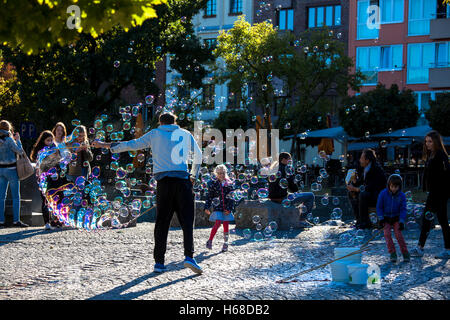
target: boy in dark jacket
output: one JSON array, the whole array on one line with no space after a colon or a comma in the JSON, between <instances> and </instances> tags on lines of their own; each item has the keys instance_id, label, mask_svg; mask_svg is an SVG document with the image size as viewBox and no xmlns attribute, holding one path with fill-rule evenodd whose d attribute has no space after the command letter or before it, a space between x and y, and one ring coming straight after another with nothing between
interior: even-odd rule
<instances>
[{"instance_id":1,"label":"boy in dark jacket","mask_svg":"<svg viewBox=\"0 0 450 320\"><path fill-rule=\"evenodd\" d=\"M402 185L402 180L401 176L397 174L393 174L388 178L387 188L381 191L378 197L377 206L377 216L378 214L380 228L384 228L384 235L390 256L392 262L397 262L397 256L391 233L391 229L394 229L394 233L403 255L404 261L409 263L410 259L410 255L407 248L406 243L401 232L404 228L407 213L406 204L406 195L401 191Z\"/></svg>"}]
</instances>

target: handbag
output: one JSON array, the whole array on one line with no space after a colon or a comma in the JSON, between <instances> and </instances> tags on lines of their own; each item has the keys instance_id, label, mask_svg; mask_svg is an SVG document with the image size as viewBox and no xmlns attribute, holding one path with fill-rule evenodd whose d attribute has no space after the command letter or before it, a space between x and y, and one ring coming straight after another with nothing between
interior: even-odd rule
<instances>
[{"instance_id":1,"label":"handbag","mask_svg":"<svg viewBox=\"0 0 450 320\"><path fill-rule=\"evenodd\" d=\"M34 174L35 170L35 169L32 164L25 152L21 155L17 155L17 161L16 163L19 180L24 180Z\"/></svg>"}]
</instances>

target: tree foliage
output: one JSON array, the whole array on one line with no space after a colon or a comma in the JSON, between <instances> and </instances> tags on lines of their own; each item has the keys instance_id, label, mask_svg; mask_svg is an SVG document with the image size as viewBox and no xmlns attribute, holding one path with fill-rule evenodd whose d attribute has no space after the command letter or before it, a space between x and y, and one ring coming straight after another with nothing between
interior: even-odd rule
<instances>
[{"instance_id":1,"label":"tree foliage","mask_svg":"<svg viewBox=\"0 0 450 320\"><path fill-rule=\"evenodd\" d=\"M117 25L121 25L126 30L141 25L147 19L152 18L156 19L157 14L154 6L163 3L168 0L146 0L142 1L132 0L63 0L59 1L45 0L7 0L2 2L0 9L0 43L6 43L12 47L20 46L24 52L33 53L45 48L49 49L56 43L62 46L78 41L82 32L91 34L94 38L101 34L111 30ZM79 15L79 20L75 20L75 15ZM78 6L79 10L72 5Z\"/></svg>"},{"instance_id":2,"label":"tree foliage","mask_svg":"<svg viewBox=\"0 0 450 320\"><path fill-rule=\"evenodd\" d=\"M419 113L414 98L412 90L411 89L399 91L398 85L394 84L388 89L383 85L379 84L375 89L361 94L357 96L349 97L344 100L344 104L339 111L339 115L342 126L349 135L355 137L366 137L374 134L386 132L390 129L395 130L403 128L415 126L419 117Z\"/></svg>"},{"instance_id":3,"label":"tree foliage","mask_svg":"<svg viewBox=\"0 0 450 320\"><path fill-rule=\"evenodd\" d=\"M247 113L243 110L228 110L220 112L219 116L215 119L213 123L213 127L219 129L225 137L226 129L233 129L235 130L239 128L246 130L247 128Z\"/></svg>"},{"instance_id":4,"label":"tree foliage","mask_svg":"<svg viewBox=\"0 0 450 320\"><path fill-rule=\"evenodd\" d=\"M215 52L216 57L223 59L223 64L218 66L215 71L218 75L218 81L222 83L228 81L232 90L241 96L242 105L248 107L254 103L267 120L270 115L277 117L276 128L284 128L285 124L290 123L291 131L297 133L311 125L313 129L324 126L318 121L310 121L311 115L324 117L331 105L329 94L332 90L336 96L345 96L349 87L358 92L363 75L358 71L351 75L349 71L354 62L345 54L345 46L338 35L327 29L307 30L298 36L290 32L280 33L267 21L251 26L242 16L235 23L232 29L219 35L217 48ZM272 112L275 100L277 102L276 115ZM250 90L250 98L245 94ZM295 144L294 138L292 148L294 150Z\"/></svg>"},{"instance_id":5,"label":"tree foliage","mask_svg":"<svg viewBox=\"0 0 450 320\"><path fill-rule=\"evenodd\" d=\"M81 33L78 41L72 45L66 46L55 44L48 50L42 50L37 54L28 55L19 48L3 47L4 60L15 66L18 80L11 85L10 90L20 92L21 105L3 109L1 115L13 121L36 121L39 129L48 128L58 121L69 123L73 119L92 122L94 118L102 112L109 112L120 103L120 96L124 90L131 87L135 89L142 103L146 95L153 95L156 99L160 93L154 82L156 62L164 58L166 54L174 52L176 59L175 69L194 87L201 87L201 78L207 74L201 64L212 58L208 50L202 48L200 43L193 33L191 18L205 5L205 0L191 1L170 0L165 4L154 6L159 19L148 19L140 26L134 27L127 31L117 27L95 38L91 34ZM197 60L198 70L195 74L183 67L191 63L194 56ZM187 19L181 19L183 13ZM184 50L190 54L184 55Z\"/></svg>"},{"instance_id":6,"label":"tree foliage","mask_svg":"<svg viewBox=\"0 0 450 320\"><path fill-rule=\"evenodd\" d=\"M450 136L450 125L449 127L450 119L450 93L439 94L435 101L431 100L430 103L430 109L426 113L426 117L429 122L430 126L444 136Z\"/></svg>"}]
</instances>

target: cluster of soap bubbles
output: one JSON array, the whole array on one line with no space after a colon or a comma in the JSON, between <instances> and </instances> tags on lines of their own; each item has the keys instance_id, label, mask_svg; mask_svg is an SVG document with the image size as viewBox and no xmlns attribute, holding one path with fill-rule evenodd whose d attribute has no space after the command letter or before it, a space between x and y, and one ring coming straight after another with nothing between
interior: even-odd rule
<instances>
[{"instance_id":1,"label":"cluster of soap bubbles","mask_svg":"<svg viewBox=\"0 0 450 320\"><path fill-rule=\"evenodd\" d=\"M243 237L248 240L259 241L267 240L271 240L274 239L273 233L277 231L278 227L278 225L276 221L271 221L264 227L262 223L261 218L259 215L254 215L252 218L252 222L254 223L256 232L255 230L254 234L251 229L247 228L243 230Z\"/></svg>"},{"instance_id":2,"label":"cluster of soap bubbles","mask_svg":"<svg viewBox=\"0 0 450 320\"><path fill-rule=\"evenodd\" d=\"M368 234L363 230L358 230L354 229L343 233L339 236L339 240L340 244L341 245L345 247L360 246L362 245L368 240L374 235L378 233L377 229L372 230L372 236ZM380 237L380 234L378 234L378 237Z\"/></svg>"},{"instance_id":3,"label":"cluster of soap bubbles","mask_svg":"<svg viewBox=\"0 0 450 320\"><path fill-rule=\"evenodd\" d=\"M76 150L82 146L76 139L79 134L81 121L75 118L71 123L75 128L70 136L68 136L65 143L55 146L44 148L38 155L37 165L40 169L39 188L46 197L51 214L65 225L83 230L93 230L126 227L154 205L156 198L156 180L150 177L148 184L130 176L136 169L132 159L137 159L137 164L144 164L146 157L144 153L128 152L129 163L123 164L119 163L120 158L128 158L117 154L110 154L110 159L105 159L110 151L102 148L93 161L100 161L105 160L109 162L102 171L98 165L93 167L89 176L78 176L75 181L66 180L70 164L76 165L77 155ZM120 108L121 123L109 122L109 115L103 114L95 120L93 126L88 129L89 138L105 141L120 141L124 139L126 130L131 134L135 134L136 128L132 126L133 119L141 112L142 104ZM150 157L145 164L145 173L151 174L152 159ZM152 96L147 96L146 101L147 105L153 102ZM112 191L107 189L110 184L115 185ZM90 165L85 161L82 165L86 167Z\"/></svg>"}]
</instances>

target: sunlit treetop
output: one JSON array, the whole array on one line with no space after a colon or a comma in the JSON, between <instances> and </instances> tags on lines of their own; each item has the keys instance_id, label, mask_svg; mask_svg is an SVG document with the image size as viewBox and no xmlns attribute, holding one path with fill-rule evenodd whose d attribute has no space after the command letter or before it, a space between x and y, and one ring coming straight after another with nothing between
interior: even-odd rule
<instances>
[{"instance_id":1,"label":"sunlit treetop","mask_svg":"<svg viewBox=\"0 0 450 320\"><path fill-rule=\"evenodd\" d=\"M126 30L131 27L141 25L144 20L157 17L153 6L168 1L166 0L63 0L58 1L42 0L2 0L0 7L0 43L6 44L11 47L20 46L23 51L30 54L44 48L50 48L52 44L57 43L64 45L77 41L79 33L84 32L89 33L95 37L99 34L111 30L115 25L120 25Z\"/></svg>"}]
</instances>

